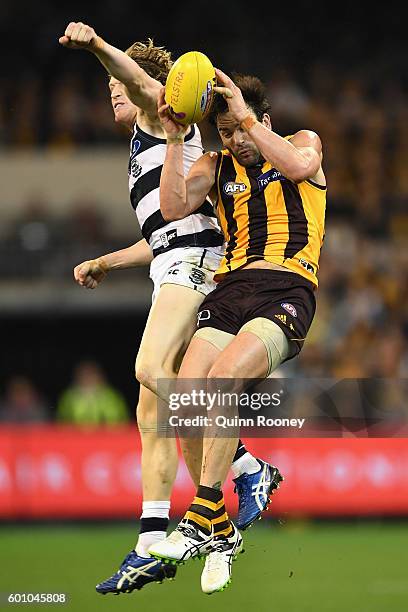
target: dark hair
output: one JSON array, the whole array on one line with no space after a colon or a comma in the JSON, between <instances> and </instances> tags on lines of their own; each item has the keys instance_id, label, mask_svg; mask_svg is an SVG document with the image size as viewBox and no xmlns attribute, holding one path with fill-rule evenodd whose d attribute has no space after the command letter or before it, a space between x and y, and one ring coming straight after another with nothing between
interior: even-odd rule
<instances>
[{"instance_id":1,"label":"dark hair","mask_svg":"<svg viewBox=\"0 0 408 612\"><path fill-rule=\"evenodd\" d=\"M173 63L171 57L171 53L167 51L164 47L159 47L155 46L153 40L149 38L146 43L140 42L136 42L126 50L126 54L132 58L148 75L162 83L164 86L168 74Z\"/></svg>"},{"instance_id":2,"label":"dark hair","mask_svg":"<svg viewBox=\"0 0 408 612\"><path fill-rule=\"evenodd\" d=\"M232 79L236 85L240 88L244 99L247 104L255 114L258 120L261 120L264 114L270 112L270 104L266 96L266 90L265 86L259 78L251 75L244 75L236 73L232 73ZM211 124L216 126L217 116L228 111L228 103L221 94L215 94L213 102L209 116L209 120Z\"/></svg>"}]
</instances>

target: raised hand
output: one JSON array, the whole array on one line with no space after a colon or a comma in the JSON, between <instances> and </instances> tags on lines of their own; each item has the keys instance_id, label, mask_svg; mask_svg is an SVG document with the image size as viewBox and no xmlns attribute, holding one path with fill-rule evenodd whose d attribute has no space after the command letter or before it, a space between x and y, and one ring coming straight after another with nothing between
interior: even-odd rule
<instances>
[{"instance_id":1,"label":"raised hand","mask_svg":"<svg viewBox=\"0 0 408 612\"><path fill-rule=\"evenodd\" d=\"M219 69L215 69L217 78L217 82L222 84L214 87L214 91L223 96L227 103L230 111L233 114L237 121L241 122L249 113L248 108L244 100L240 89L235 84L229 76L224 73Z\"/></svg>"},{"instance_id":2,"label":"raised hand","mask_svg":"<svg viewBox=\"0 0 408 612\"><path fill-rule=\"evenodd\" d=\"M70 22L67 27L63 36L59 38L59 43L66 47L76 49L83 49L92 51L102 46L103 42L92 27L81 22Z\"/></svg>"},{"instance_id":3,"label":"raised hand","mask_svg":"<svg viewBox=\"0 0 408 612\"><path fill-rule=\"evenodd\" d=\"M190 126L185 126L178 123L175 120L172 116L170 109L170 105L166 103L165 98L165 89L163 86L159 91L157 107L158 105L158 116L164 131L165 131L168 139L176 139L181 141L184 137L189 129Z\"/></svg>"}]
</instances>

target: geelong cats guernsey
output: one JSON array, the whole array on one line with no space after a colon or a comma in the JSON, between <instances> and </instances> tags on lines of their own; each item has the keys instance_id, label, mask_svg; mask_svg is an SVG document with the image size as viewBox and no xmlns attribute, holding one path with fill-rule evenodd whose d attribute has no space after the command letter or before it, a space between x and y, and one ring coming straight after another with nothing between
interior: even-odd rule
<instances>
[{"instance_id":1,"label":"geelong cats guernsey","mask_svg":"<svg viewBox=\"0 0 408 612\"><path fill-rule=\"evenodd\" d=\"M155 256L174 248L187 247L204 247L217 253L222 254L224 239L217 221L216 215L210 202L206 201L193 213L184 219L166 222L161 214L159 196L160 178L166 152L166 140L155 137L148 134L135 125L130 147L130 156L128 172L131 204L136 213L143 236L149 244ZM186 136L183 151L184 174L187 175L191 166L203 153L200 133L197 125L192 125L190 133Z\"/></svg>"}]
</instances>

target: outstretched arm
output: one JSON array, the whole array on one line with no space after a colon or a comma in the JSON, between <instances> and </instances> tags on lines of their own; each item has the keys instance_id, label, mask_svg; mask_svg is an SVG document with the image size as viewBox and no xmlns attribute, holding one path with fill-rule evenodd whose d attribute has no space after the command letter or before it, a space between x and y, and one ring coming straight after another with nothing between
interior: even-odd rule
<instances>
[{"instance_id":1,"label":"outstretched arm","mask_svg":"<svg viewBox=\"0 0 408 612\"><path fill-rule=\"evenodd\" d=\"M269 161L287 178L295 182L299 182L316 176L320 170L322 155L322 146L319 136L313 132L303 129L288 141L271 130L269 116L265 115L268 125L256 120L254 113L250 111L243 98L241 91L227 75L220 70L216 69L217 79L222 85L215 88L217 92L224 96L230 111L243 128L248 132L265 159Z\"/></svg>"},{"instance_id":2,"label":"outstretched arm","mask_svg":"<svg viewBox=\"0 0 408 612\"><path fill-rule=\"evenodd\" d=\"M87 288L92 289L96 288L105 277L108 272L112 270L125 269L149 264L153 258L152 252L149 245L144 238L142 240L127 248L104 255L96 259L86 261L78 265L74 269L74 278L78 284Z\"/></svg>"},{"instance_id":3,"label":"outstretched arm","mask_svg":"<svg viewBox=\"0 0 408 612\"><path fill-rule=\"evenodd\" d=\"M211 196L215 181L215 169L217 157L217 153L207 153L197 160L191 167L187 179L184 175L183 154L184 137L190 126L182 126L173 120L169 112L169 106L164 100L164 86L159 93L158 104L158 115L167 136L167 142L166 155L161 175L160 188L160 207L163 217L167 221L182 219L198 209L209 195Z\"/></svg>"},{"instance_id":4,"label":"outstretched arm","mask_svg":"<svg viewBox=\"0 0 408 612\"><path fill-rule=\"evenodd\" d=\"M88 50L96 56L106 69L109 74L124 84L127 89L132 102L149 114L157 115L157 97L161 84L150 76L132 59L122 51L111 45L98 36L93 28L81 22L71 22L67 27L63 36L59 38L59 43L68 48Z\"/></svg>"}]
</instances>

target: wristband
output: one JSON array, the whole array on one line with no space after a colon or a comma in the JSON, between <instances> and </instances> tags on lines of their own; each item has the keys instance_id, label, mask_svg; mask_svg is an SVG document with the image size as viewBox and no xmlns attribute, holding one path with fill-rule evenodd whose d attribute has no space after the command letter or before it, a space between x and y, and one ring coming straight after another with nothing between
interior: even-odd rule
<instances>
[{"instance_id":1,"label":"wristband","mask_svg":"<svg viewBox=\"0 0 408 612\"><path fill-rule=\"evenodd\" d=\"M168 136L167 139L167 144L183 144L184 142L184 134L179 134L181 135Z\"/></svg>"},{"instance_id":2,"label":"wristband","mask_svg":"<svg viewBox=\"0 0 408 612\"><path fill-rule=\"evenodd\" d=\"M255 118L250 114L249 114L240 122L240 126L246 130L248 132L254 125L258 123L258 120Z\"/></svg>"}]
</instances>

